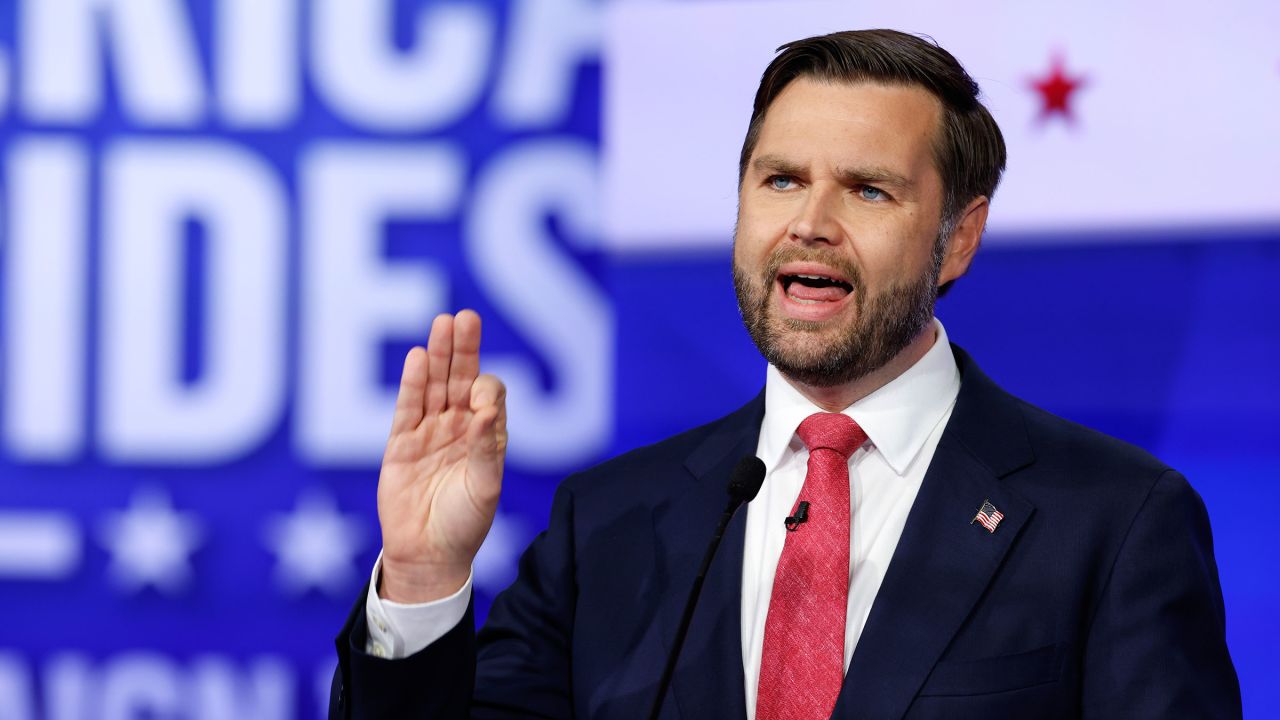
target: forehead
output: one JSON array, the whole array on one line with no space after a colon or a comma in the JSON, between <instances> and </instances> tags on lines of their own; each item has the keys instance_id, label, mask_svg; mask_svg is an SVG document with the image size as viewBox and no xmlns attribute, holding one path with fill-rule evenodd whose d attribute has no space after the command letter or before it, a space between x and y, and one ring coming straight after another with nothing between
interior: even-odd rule
<instances>
[{"instance_id":1,"label":"forehead","mask_svg":"<svg viewBox=\"0 0 1280 720\"><path fill-rule=\"evenodd\" d=\"M785 156L789 161L807 164L822 163L835 167L873 165L886 167L911 176L926 174L933 169L933 144L939 129L942 109L939 99L920 86L863 82L824 81L802 76L787 85L767 109L753 155L769 154Z\"/></svg>"}]
</instances>

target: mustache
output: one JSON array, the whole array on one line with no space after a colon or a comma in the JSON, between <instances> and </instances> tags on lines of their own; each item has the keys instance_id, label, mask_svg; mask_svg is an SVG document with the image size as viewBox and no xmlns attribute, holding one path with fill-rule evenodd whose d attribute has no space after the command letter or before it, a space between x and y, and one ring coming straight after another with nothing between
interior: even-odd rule
<instances>
[{"instance_id":1,"label":"mustache","mask_svg":"<svg viewBox=\"0 0 1280 720\"><path fill-rule=\"evenodd\" d=\"M791 262L811 262L823 264L834 269L847 279L860 297L865 289L862 270L847 257L835 251L810 248L793 245L784 245L775 250L770 257L763 274L763 280L767 287L777 276L782 266Z\"/></svg>"}]
</instances>

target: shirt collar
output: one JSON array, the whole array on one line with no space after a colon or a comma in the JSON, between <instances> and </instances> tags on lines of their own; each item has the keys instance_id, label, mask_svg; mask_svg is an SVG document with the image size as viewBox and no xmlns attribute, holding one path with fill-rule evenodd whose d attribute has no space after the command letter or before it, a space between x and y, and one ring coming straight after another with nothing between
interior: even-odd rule
<instances>
[{"instance_id":1,"label":"shirt collar","mask_svg":"<svg viewBox=\"0 0 1280 720\"><path fill-rule=\"evenodd\" d=\"M933 323L936 333L935 343L919 361L884 386L842 411L858 423L895 473L901 476L921 450L931 432L955 402L960 386L960 377L945 329L935 317ZM764 418L762 423L758 454L770 470L778 466L792 442L799 424L810 415L823 410L811 402L789 383L773 365L767 369Z\"/></svg>"}]
</instances>

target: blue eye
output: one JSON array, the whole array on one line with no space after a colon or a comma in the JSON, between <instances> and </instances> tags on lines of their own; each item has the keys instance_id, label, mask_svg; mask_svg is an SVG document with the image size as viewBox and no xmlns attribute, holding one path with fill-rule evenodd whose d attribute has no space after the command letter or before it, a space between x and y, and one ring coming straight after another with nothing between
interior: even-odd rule
<instances>
[{"instance_id":1,"label":"blue eye","mask_svg":"<svg viewBox=\"0 0 1280 720\"><path fill-rule=\"evenodd\" d=\"M790 188L794 181L791 177L783 175L776 175L769 177L767 181L770 187L776 190L785 190Z\"/></svg>"},{"instance_id":2,"label":"blue eye","mask_svg":"<svg viewBox=\"0 0 1280 720\"><path fill-rule=\"evenodd\" d=\"M882 199L885 197L885 193L877 188L869 186L863 186L860 190L860 194L863 199L874 201Z\"/></svg>"}]
</instances>

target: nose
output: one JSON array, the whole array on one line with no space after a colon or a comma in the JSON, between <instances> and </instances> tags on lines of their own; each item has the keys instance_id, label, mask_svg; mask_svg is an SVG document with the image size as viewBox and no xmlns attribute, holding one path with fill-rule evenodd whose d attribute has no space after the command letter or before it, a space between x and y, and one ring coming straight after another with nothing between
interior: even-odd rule
<instances>
[{"instance_id":1,"label":"nose","mask_svg":"<svg viewBox=\"0 0 1280 720\"><path fill-rule=\"evenodd\" d=\"M787 229L791 238L797 242L813 243L839 244L841 237L841 231L836 219L834 204L839 201L838 193L815 186L810 188Z\"/></svg>"}]
</instances>

